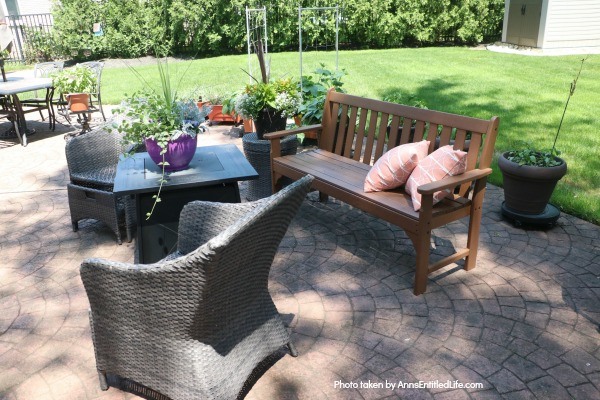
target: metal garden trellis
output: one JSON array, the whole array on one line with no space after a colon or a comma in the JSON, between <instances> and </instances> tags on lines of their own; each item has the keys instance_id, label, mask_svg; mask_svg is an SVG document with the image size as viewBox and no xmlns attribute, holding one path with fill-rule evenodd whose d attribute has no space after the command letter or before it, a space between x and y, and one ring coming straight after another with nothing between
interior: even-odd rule
<instances>
[{"instance_id":1,"label":"metal garden trellis","mask_svg":"<svg viewBox=\"0 0 600 400\"><path fill-rule=\"evenodd\" d=\"M246 7L246 17L247 39L248 63L248 71L250 83L252 83L254 75L253 76L252 60L257 41L262 41L262 50L265 55L268 51L266 8L264 5L262 8L257 8L253 9Z\"/></svg>"},{"instance_id":2,"label":"metal garden trellis","mask_svg":"<svg viewBox=\"0 0 600 400\"><path fill-rule=\"evenodd\" d=\"M298 19L299 41L300 72L300 78L303 74L303 59L302 55L303 51L302 28L302 21L303 13L306 11L314 12L333 11L335 22L335 67L338 71L339 63L339 55L338 57L339 49L339 25L340 15L339 6L336 5L335 7L298 7ZM325 46L326 48L329 46Z\"/></svg>"}]
</instances>

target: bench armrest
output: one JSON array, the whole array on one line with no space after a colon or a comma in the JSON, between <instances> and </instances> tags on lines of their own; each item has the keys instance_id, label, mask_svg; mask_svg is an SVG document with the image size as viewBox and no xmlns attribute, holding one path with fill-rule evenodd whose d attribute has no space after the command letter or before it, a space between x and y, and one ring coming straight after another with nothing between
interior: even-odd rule
<instances>
[{"instance_id":1,"label":"bench armrest","mask_svg":"<svg viewBox=\"0 0 600 400\"><path fill-rule=\"evenodd\" d=\"M486 168L484 169L475 169L456 176L448 177L439 181L433 182L419 186L417 192L423 195L431 195L439 191L447 189L451 189L459 185L486 177L492 173L492 168Z\"/></svg>"},{"instance_id":2,"label":"bench armrest","mask_svg":"<svg viewBox=\"0 0 600 400\"><path fill-rule=\"evenodd\" d=\"M263 137L268 140L278 139L289 135L302 133L315 130L322 130L322 124L314 124L316 125L301 126L303 127L296 128L275 132L265 134Z\"/></svg>"}]
</instances>

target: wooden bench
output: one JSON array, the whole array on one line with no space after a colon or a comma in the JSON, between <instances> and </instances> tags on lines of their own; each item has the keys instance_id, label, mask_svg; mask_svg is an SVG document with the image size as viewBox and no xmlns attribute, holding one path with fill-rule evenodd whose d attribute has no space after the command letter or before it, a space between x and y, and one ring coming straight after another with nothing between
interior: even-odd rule
<instances>
[{"instance_id":1,"label":"wooden bench","mask_svg":"<svg viewBox=\"0 0 600 400\"><path fill-rule=\"evenodd\" d=\"M428 274L465 257L464 270L475 268L483 201L487 177L492 171L490 167L499 121L497 117L486 120L412 107L339 93L331 89L328 93L324 108L322 124L266 134L265 138L271 140L271 168L274 193L279 189L279 181L284 175L296 180L307 174L315 176L312 187L318 190L322 201L326 201L328 194L333 197L404 229L416 249L416 269L414 287L415 296L425 292ZM388 149L406 143L420 141L424 139L430 140L429 154L439 146L453 144L454 148L468 150L467 171L463 174L420 186L417 191L422 194L422 209L415 213L410 195L405 193L404 187L389 191L365 193L363 189L364 180L373 163ZM429 262L431 234L433 229L468 216L470 217L468 232L467 247L434 263ZM280 140L285 136L318 129L318 149L281 157ZM445 199L433 206L433 194L439 190L454 188L454 195Z\"/></svg>"}]
</instances>

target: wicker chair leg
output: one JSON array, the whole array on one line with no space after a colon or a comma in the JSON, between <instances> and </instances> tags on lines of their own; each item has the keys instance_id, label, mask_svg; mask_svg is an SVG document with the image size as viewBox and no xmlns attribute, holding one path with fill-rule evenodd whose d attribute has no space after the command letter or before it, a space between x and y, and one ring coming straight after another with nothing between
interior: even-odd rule
<instances>
[{"instance_id":1,"label":"wicker chair leg","mask_svg":"<svg viewBox=\"0 0 600 400\"><path fill-rule=\"evenodd\" d=\"M109 389L109 386L107 380L106 373L102 371L98 371L98 374L100 386L101 390L105 391Z\"/></svg>"},{"instance_id":2,"label":"wicker chair leg","mask_svg":"<svg viewBox=\"0 0 600 400\"><path fill-rule=\"evenodd\" d=\"M118 244L122 244L121 234L119 228L119 221L117 205L115 197L113 193L102 190L84 187L70 183L67 185L69 205L74 231L77 221L90 218L100 221L107 225L116 235Z\"/></svg>"},{"instance_id":3,"label":"wicker chair leg","mask_svg":"<svg viewBox=\"0 0 600 400\"><path fill-rule=\"evenodd\" d=\"M298 352L294 344L290 341L287 345L289 349L291 357L298 357Z\"/></svg>"},{"instance_id":4,"label":"wicker chair leg","mask_svg":"<svg viewBox=\"0 0 600 400\"><path fill-rule=\"evenodd\" d=\"M136 224L135 205L135 201L133 196L126 196L121 200L123 200L125 212L125 223L127 239L128 242L131 243L133 235L133 229Z\"/></svg>"}]
</instances>

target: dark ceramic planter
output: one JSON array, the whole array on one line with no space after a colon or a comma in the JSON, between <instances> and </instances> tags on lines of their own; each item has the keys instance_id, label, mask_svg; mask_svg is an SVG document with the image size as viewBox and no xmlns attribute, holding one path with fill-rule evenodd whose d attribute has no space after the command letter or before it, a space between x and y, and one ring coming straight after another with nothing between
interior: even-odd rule
<instances>
[{"instance_id":1,"label":"dark ceramic planter","mask_svg":"<svg viewBox=\"0 0 600 400\"><path fill-rule=\"evenodd\" d=\"M177 139L169 142L165 156L165 161L170 164L165 166L165 172L172 172L186 169L193 158L197 147L197 135L193 138L187 135L182 135ZM146 149L150 157L157 165L163 161L163 158L161 154L161 148L154 139L147 138L145 141Z\"/></svg>"},{"instance_id":2,"label":"dark ceramic planter","mask_svg":"<svg viewBox=\"0 0 600 400\"><path fill-rule=\"evenodd\" d=\"M259 140L263 140L263 135L266 133L275 132L285 130L286 126L286 118L278 111L274 109L269 108L265 108L259 113L258 117L254 120L257 136Z\"/></svg>"},{"instance_id":3,"label":"dark ceramic planter","mask_svg":"<svg viewBox=\"0 0 600 400\"><path fill-rule=\"evenodd\" d=\"M544 212L557 183L567 172L567 165L565 161L557 157L555 158L563 163L559 166L553 167L522 166L507 159L508 152L504 152L498 159L498 165L503 175L504 190L505 196L505 206L511 211L521 214L537 215Z\"/></svg>"}]
</instances>

